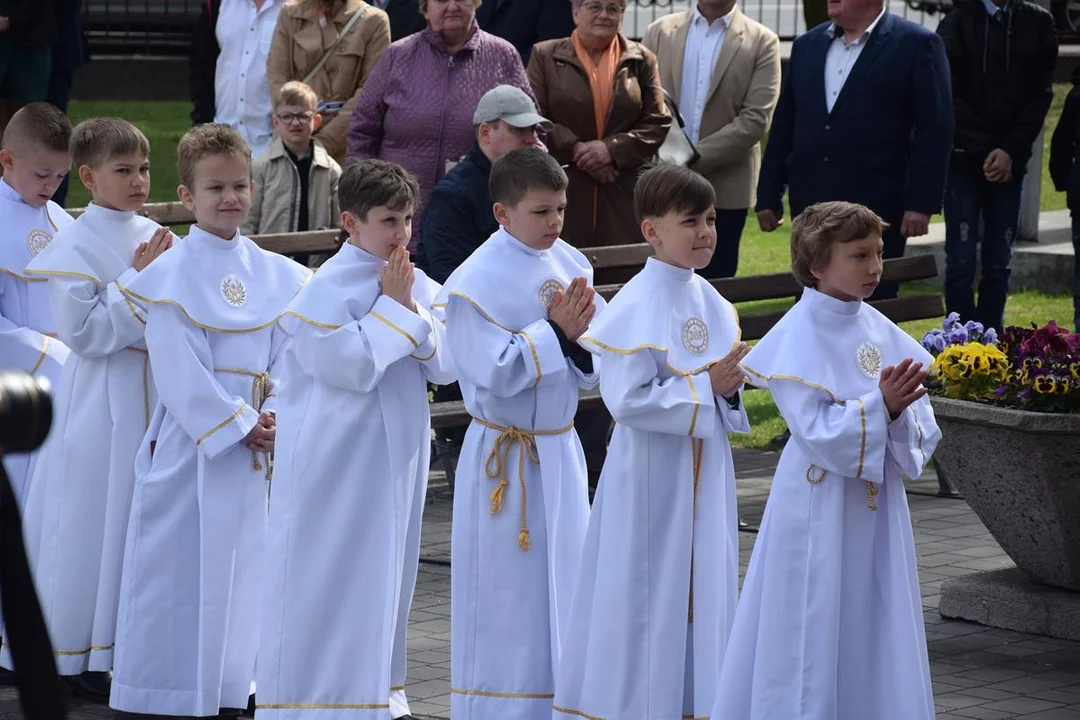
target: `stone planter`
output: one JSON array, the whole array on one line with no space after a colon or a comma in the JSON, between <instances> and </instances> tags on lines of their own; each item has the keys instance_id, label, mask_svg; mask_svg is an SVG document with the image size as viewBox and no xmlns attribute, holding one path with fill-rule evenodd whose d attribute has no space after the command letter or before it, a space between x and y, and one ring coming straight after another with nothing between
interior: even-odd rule
<instances>
[{"instance_id":1,"label":"stone planter","mask_svg":"<svg viewBox=\"0 0 1080 720\"><path fill-rule=\"evenodd\" d=\"M959 491L1002 548L1026 576L1037 583L1080 592L1080 414L1049 414L1001 408L972 402L933 397L932 402L943 437L934 455L937 467Z\"/></svg>"}]
</instances>

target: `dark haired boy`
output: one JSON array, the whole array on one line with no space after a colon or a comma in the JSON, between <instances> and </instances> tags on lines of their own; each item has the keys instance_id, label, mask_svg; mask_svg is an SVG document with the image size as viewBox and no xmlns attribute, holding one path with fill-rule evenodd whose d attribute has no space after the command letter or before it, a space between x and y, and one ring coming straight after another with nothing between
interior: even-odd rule
<instances>
[{"instance_id":1,"label":"dark haired boy","mask_svg":"<svg viewBox=\"0 0 1080 720\"><path fill-rule=\"evenodd\" d=\"M279 426L267 548L268 570L257 673L259 718L340 718L390 717L391 665L396 628L407 620L418 558L406 559L413 528L418 552L419 526L427 480L430 427L426 380L441 384L456 380L443 338L444 326L428 310L440 286L411 265L407 249L419 188L414 177L398 165L378 160L363 160L345 171L339 182L339 199L348 240L319 270L278 322L290 338L278 409Z\"/></svg>"},{"instance_id":2,"label":"dark haired boy","mask_svg":"<svg viewBox=\"0 0 1080 720\"><path fill-rule=\"evenodd\" d=\"M465 405L473 420L466 433L457 471L452 542L451 675L451 714L459 720L485 720L489 718L551 719L556 664L589 513L585 461L573 423L580 388L594 386L597 381L590 355L575 343L602 304L591 287L592 269L585 257L560 239L568 179L557 161L541 150L530 148L511 151L493 164L489 185L500 228L449 277L437 304L445 309L448 346L457 366Z\"/></svg>"},{"instance_id":3,"label":"dark haired boy","mask_svg":"<svg viewBox=\"0 0 1080 720\"><path fill-rule=\"evenodd\" d=\"M657 254L627 283L579 342L600 358L602 397L617 422L593 507L558 672L555 710L569 717L652 718L707 717L736 603L738 550L734 473L727 433L750 430L740 396L743 380L738 364L749 348L741 342L736 311L696 270L708 265L716 247L714 191L710 183L690 169L663 164L646 171L635 186L635 208L642 233Z\"/></svg>"},{"instance_id":4,"label":"dark haired boy","mask_svg":"<svg viewBox=\"0 0 1080 720\"><path fill-rule=\"evenodd\" d=\"M882 277L882 220L864 205L829 201L808 207L792 224L792 274L805 287L799 301L747 355L742 366L754 383L769 389L793 436L781 455L731 631L711 718L873 718L877 720L932 720L935 716L914 547L903 478L918 478L941 437L922 383L930 355L911 337L863 300L873 293Z\"/></svg>"}]
</instances>

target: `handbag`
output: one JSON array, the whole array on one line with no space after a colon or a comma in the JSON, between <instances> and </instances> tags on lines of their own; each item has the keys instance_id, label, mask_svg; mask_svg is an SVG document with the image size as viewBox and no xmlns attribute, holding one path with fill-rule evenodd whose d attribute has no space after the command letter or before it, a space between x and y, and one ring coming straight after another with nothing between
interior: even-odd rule
<instances>
[{"instance_id":1,"label":"handbag","mask_svg":"<svg viewBox=\"0 0 1080 720\"><path fill-rule=\"evenodd\" d=\"M660 161L681 166L688 166L700 160L700 154L685 132L685 121L677 105L668 92L661 87L656 86L663 94L665 103L673 119L667 135L657 154Z\"/></svg>"}]
</instances>

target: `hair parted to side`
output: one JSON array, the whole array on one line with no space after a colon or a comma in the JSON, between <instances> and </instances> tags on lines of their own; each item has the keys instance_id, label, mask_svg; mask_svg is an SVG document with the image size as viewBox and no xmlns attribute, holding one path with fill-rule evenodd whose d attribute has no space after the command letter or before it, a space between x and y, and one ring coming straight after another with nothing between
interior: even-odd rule
<instances>
[{"instance_id":1,"label":"hair parted to side","mask_svg":"<svg viewBox=\"0 0 1080 720\"><path fill-rule=\"evenodd\" d=\"M68 118L59 108L45 102L35 102L26 105L17 111L11 118L4 130L2 143L3 147L17 151L33 146L55 152L69 153L72 131L72 126Z\"/></svg>"},{"instance_id":2,"label":"hair parted to side","mask_svg":"<svg viewBox=\"0 0 1080 720\"><path fill-rule=\"evenodd\" d=\"M318 96L310 86L298 80L293 80L282 85L275 99L275 108L284 105L301 106L308 107L314 113L318 107Z\"/></svg>"},{"instance_id":3,"label":"hair parted to side","mask_svg":"<svg viewBox=\"0 0 1080 720\"><path fill-rule=\"evenodd\" d=\"M547 190L555 192L566 190L568 186L568 177L558 162L546 152L538 148L529 147L513 150L493 163L489 179L489 190L493 202L513 207L522 201L530 190Z\"/></svg>"},{"instance_id":4,"label":"hair parted to side","mask_svg":"<svg viewBox=\"0 0 1080 720\"><path fill-rule=\"evenodd\" d=\"M648 217L660 218L674 211L693 215L697 215L707 211L715 205L716 198L714 188L702 175L686 167L667 163L656 163L644 171L637 179L634 191L634 208L638 224Z\"/></svg>"},{"instance_id":5,"label":"hair parted to side","mask_svg":"<svg viewBox=\"0 0 1080 720\"><path fill-rule=\"evenodd\" d=\"M805 287L817 287L817 281L812 272L814 268L821 268L828 264L833 245L861 240L874 235L880 237L887 225L877 214L863 205L841 201L830 201L808 206L792 223L791 248L792 274Z\"/></svg>"},{"instance_id":6,"label":"hair parted to side","mask_svg":"<svg viewBox=\"0 0 1080 720\"><path fill-rule=\"evenodd\" d=\"M412 174L402 167L394 163L376 159L364 159L347 168L340 177L338 187L340 210L350 212L362 221L366 221L368 213L373 209L379 207L386 207L395 212L402 211L410 207L415 208L419 200L420 192L418 181Z\"/></svg>"},{"instance_id":7,"label":"hair parted to side","mask_svg":"<svg viewBox=\"0 0 1080 720\"><path fill-rule=\"evenodd\" d=\"M75 168L87 166L96 169L113 157L132 156L149 157L149 143L142 131L126 120L116 117L89 118L75 126L70 141L70 148Z\"/></svg>"},{"instance_id":8,"label":"hair parted to side","mask_svg":"<svg viewBox=\"0 0 1080 720\"><path fill-rule=\"evenodd\" d=\"M247 161L250 169L251 161L251 150L237 130L228 125L219 123L208 123L195 126L186 132L179 142L177 149L178 172L180 183L191 190L194 182L196 165L202 160L213 155L231 155Z\"/></svg>"}]
</instances>

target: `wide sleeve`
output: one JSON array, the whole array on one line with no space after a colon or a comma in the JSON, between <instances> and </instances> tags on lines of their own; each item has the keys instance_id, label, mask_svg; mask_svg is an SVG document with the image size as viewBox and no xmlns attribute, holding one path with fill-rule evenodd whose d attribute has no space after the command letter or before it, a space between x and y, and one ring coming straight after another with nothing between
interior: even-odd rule
<instances>
[{"instance_id":1,"label":"wide sleeve","mask_svg":"<svg viewBox=\"0 0 1080 720\"><path fill-rule=\"evenodd\" d=\"M550 113L549 92L558 92L558 88L548 87L546 65L538 46L531 54L527 71L527 76L537 103L537 107L540 114L552 120L553 126L548 132L545 142L551 155L562 164L570 164L573 159L573 148L581 140L569 127L552 119Z\"/></svg>"},{"instance_id":2,"label":"wide sleeve","mask_svg":"<svg viewBox=\"0 0 1080 720\"><path fill-rule=\"evenodd\" d=\"M724 428L728 432L743 434L750 432L750 425L748 416L746 412L742 389L737 394L738 401L734 408L728 403L727 399L721 396L716 396L716 402Z\"/></svg>"},{"instance_id":3,"label":"wide sleeve","mask_svg":"<svg viewBox=\"0 0 1080 720\"><path fill-rule=\"evenodd\" d=\"M736 117L724 127L702 139L697 146L701 158L692 168L701 174L709 175L723 166L743 160L751 150L767 133L780 94L781 78L781 62L779 38L770 32L759 44L749 87Z\"/></svg>"},{"instance_id":4,"label":"wide sleeve","mask_svg":"<svg viewBox=\"0 0 1080 720\"><path fill-rule=\"evenodd\" d=\"M929 397L923 397L904 410L897 419L888 425L887 456L897 464L904 476L912 480L918 479L932 456L941 437L941 433L937 425Z\"/></svg>"},{"instance_id":5,"label":"wide sleeve","mask_svg":"<svg viewBox=\"0 0 1080 720\"><path fill-rule=\"evenodd\" d=\"M142 311L120 289L136 277L137 271L130 267L115 280L102 287L92 279L80 276L57 276L49 278L49 300L57 330L57 336L75 353L84 357L103 357L123 349L143 338L145 322Z\"/></svg>"},{"instance_id":6,"label":"wide sleeve","mask_svg":"<svg viewBox=\"0 0 1080 720\"><path fill-rule=\"evenodd\" d=\"M320 130L319 135L329 154L334 157L344 157L346 149L346 138L355 110L364 87L373 69L390 44L391 40L389 20L385 14L376 14L376 21L367 23L369 27L365 45L359 82L353 93L345 102L341 110Z\"/></svg>"},{"instance_id":7,"label":"wide sleeve","mask_svg":"<svg viewBox=\"0 0 1080 720\"><path fill-rule=\"evenodd\" d=\"M351 115L340 114L350 118L346 143L347 147L346 166L357 160L378 158L384 132L383 123L387 108L385 97L393 70L394 49L388 48L380 57L363 86Z\"/></svg>"},{"instance_id":8,"label":"wide sleeve","mask_svg":"<svg viewBox=\"0 0 1080 720\"><path fill-rule=\"evenodd\" d=\"M844 477L881 483L884 476L888 416L881 393L877 388L861 397L840 401L829 397L820 389L789 379L774 379L769 381L768 387L779 410L791 432L791 439L814 466Z\"/></svg>"},{"instance_id":9,"label":"wide sleeve","mask_svg":"<svg viewBox=\"0 0 1080 720\"><path fill-rule=\"evenodd\" d=\"M919 52L910 80L911 86L913 119L905 194L905 210L929 214L940 213L942 205L948 165L953 143L955 123L949 64L942 39L937 34L929 34Z\"/></svg>"},{"instance_id":10,"label":"wide sleeve","mask_svg":"<svg viewBox=\"0 0 1080 720\"><path fill-rule=\"evenodd\" d=\"M146 342L159 399L166 410L195 442L200 452L208 459L213 460L240 443L257 423L259 414L245 399L228 393L213 374L214 363L208 340L204 332L189 322L182 311L169 305L155 304L149 309L146 328Z\"/></svg>"},{"instance_id":11,"label":"wide sleeve","mask_svg":"<svg viewBox=\"0 0 1080 720\"><path fill-rule=\"evenodd\" d=\"M617 423L639 430L705 439L713 437L718 419L718 409L707 370L691 375L675 375L662 379L658 376L658 365L650 350L629 353L602 352L601 357L600 389L603 400Z\"/></svg>"},{"instance_id":12,"label":"wide sleeve","mask_svg":"<svg viewBox=\"0 0 1080 720\"><path fill-rule=\"evenodd\" d=\"M673 120L667 109L664 99L656 56L646 48L642 48L645 62L639 64L638 80L642 105L639 117L632 130L603 138L617 169L623 172L634 170L654 157L663 143Z\"/></svg>"},{"instance_id":13,"label":"wide sleeve","mask_svg":"<svg viewBox=\"0 0 1080 720\"><path fill-rule=\"evenodd\" d=\"M780 94L776 107L762 161L758 183L756 211L771 210L782 216L784 211L783 198L787 189L788 177L787 164L794 142L795 105L794 76L798 71L796 56L799 42L793 44L787 72L782 73Z\"/></svg>"},{"instance_id":14,"label":"wide sleeve","mask_svg":"<svg viewBox=\"0 0 1080 720\"><path fill-rule=\"evenodd\" d=\"M429 310L418 306L417 312L430 329L427 339L423 342L411 353L411 357L415 359L420 363L422 373L427 380L437 385L446 385L457 381L457 371L446 345L446 329L444 324L431 314Z\"/></svg>"},{"instance_id":15,"label":"wide sleeve","mask_svg":"<svg viewBox=\"0 0 1080 720\"><path fill-rule=\"evenodd\" d=\"M392 364L429 345L430 323L420 315L414 313L385 295L381 295L368 313L358 320L335 329L303 322L299 323L292 340L292 352L302 370L311 377L330 386L357 393L371 393L382 380L386 371Z\"/></svg>"},{"instance_id":16,"label":"wide sleeve","mask_svg":"<svg viewBox=\"0 0 1080 720\"><path fill-rule=\"evenodd\" d=\"M510 398L550 380L561 378L568 368L568 362L563 353L557 337L547 319L538 320L522 330L513 331L496 324L470 302L455 294L451 294L446 310L447 344L456 363L460 378L499 397Z\"/></svg>"},{"instance_id":17,"label":"wide sleeve","mask_svg":"<svg viewBox=\"0 0 1080 720\"><path fill-rule=\"evenodd\" d=\"M270 386L269 393L259 409L262 412L268 412L276 414L277 402L282 393L282 388L281 384L285 376L284 369L287 353L288 344L290 339L288 334L276 323L272 329L270 349L270 361L269 366Z\"/></svg>"}]
</instances>

